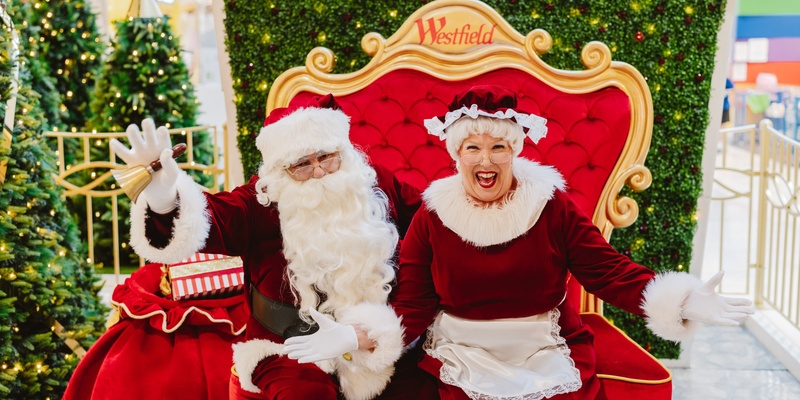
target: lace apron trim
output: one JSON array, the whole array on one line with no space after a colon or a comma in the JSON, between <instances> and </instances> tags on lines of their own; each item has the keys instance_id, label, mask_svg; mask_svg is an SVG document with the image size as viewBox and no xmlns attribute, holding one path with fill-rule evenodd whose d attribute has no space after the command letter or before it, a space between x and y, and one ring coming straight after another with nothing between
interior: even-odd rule
<instances>
[{"instance_id":1,"label":"lace apron trim","mask_svg":"<svg viewBox=\"0 0 800 400\"><path fill-rule=\"evenodd\" d=\"M443 382L461 388L472 400L537 400L555 395L577 391L581 386L580 373L570 356L570 350L561 336L558 321L560 313L557 308L546 313L522 318L487 320L470 320L457 317L441 312L428 330L428 338L423 348L429 355L441 361L440 378Z\"/></svg>"}]
</instances>

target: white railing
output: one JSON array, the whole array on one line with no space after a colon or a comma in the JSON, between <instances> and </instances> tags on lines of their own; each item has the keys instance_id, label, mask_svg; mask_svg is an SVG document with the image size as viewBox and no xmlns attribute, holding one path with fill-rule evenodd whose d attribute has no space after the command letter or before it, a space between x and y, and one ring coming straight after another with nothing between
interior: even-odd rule
<instances>
[{"instance_id":1,"label":"white railing","mask_svg":"<svg viewBox=\"0 0 800 400\"><path fill-rule=\"evenodd\" d=\"M800 220L800 200L797 195L800 188L800 143L774 129L771 122L766 120L757 125L748 125L721 130L713 189L709 231L704 268L725 269L727 274L720 291L731 294L744 294L752 296L758 306L774 309L800 331Z\"/></svg>"}]
</instances>

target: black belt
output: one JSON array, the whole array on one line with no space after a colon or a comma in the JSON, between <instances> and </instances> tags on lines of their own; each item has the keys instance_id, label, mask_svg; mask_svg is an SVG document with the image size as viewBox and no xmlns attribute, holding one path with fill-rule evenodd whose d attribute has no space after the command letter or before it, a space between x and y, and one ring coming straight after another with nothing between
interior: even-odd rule
<instances>
[{"instance_id":1,"label":"black belt","mask_svg":"<svg viewBox=\"0 0 800 400\"><path fill-rule=\"evenodd\" d=\"M276 301L260 293L255 287L251 285L251 312L254 318L264 327L270 331L287 339L293 336L302 336L311 334L317 331L319 328L317 324L309 324L302 320L299 315L299 309L291 305Z\"/></svg>"}]
</instances>

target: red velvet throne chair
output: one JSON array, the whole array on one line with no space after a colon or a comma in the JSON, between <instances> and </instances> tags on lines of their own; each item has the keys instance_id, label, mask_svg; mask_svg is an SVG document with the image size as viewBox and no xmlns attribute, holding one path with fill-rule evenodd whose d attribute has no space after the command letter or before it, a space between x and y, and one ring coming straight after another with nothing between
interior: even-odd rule
<instances>
[{"instance_id":1,"label":"red velvet throne chair","mask_svg":"<svg viewBox=\"0 0 800 400\"><path fill-rule=\"evenodd\" d=\"M336 57L327 48L315 48L307 56L306 65L286 71L276 79L269 93L266 113L278 107L304 105L314 96L332 92L351 119L351 140L375 162L389 168L401 179L423 190L431 180L454 174L454 164L440 140L426 132L422 120L444 113L456 93L476 84L501 84L517 92L521 109L547 118L548 135L537 144L527 142L521 155L557 167L567 180L569 193L608 239L613 229L629 226L638 216L638 207L632 199L618 195L625 183L635 190L645 190L652 180L649 170L643 165L650 143L652 127L652 100L644 77L630 65L612 60L609 48L604 43L592 42L584 46L580 57L586 69L579 71L558 70L544 63L539 56L550 49L552 42L549 33L537 29L524 36L517 32L494 10L481 2L465 0L440 0L421 7L388 40L376 33L366 34L361 43L363 50L373 58L363 69L349 74L330 74ZM671 399L671 375L667 369L602 316L602 305L572 280L570 294L581 307L583 321L593 329L598 360L598 372L609 399Z\"/></svg>"}]
</instances>

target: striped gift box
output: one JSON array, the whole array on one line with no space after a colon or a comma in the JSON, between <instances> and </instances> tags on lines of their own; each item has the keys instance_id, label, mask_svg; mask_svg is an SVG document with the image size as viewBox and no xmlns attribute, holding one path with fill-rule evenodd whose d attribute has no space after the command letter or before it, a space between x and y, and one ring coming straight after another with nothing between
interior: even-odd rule
<instances>
[{"instance_id":1,"label":"striped gift box","mask_svg":"<svg viewBox=\"0 0 800 400\"><path fill-rule=\"evenodd\" d=\"M244 275L241 257L232 257L220 254L197 253L191 257L178 263L167 266L167 275L170 281L171 294L172 300L193 299L215 297L223 297L241 291L244 285Z\"/></svg>"}]
</instances>

